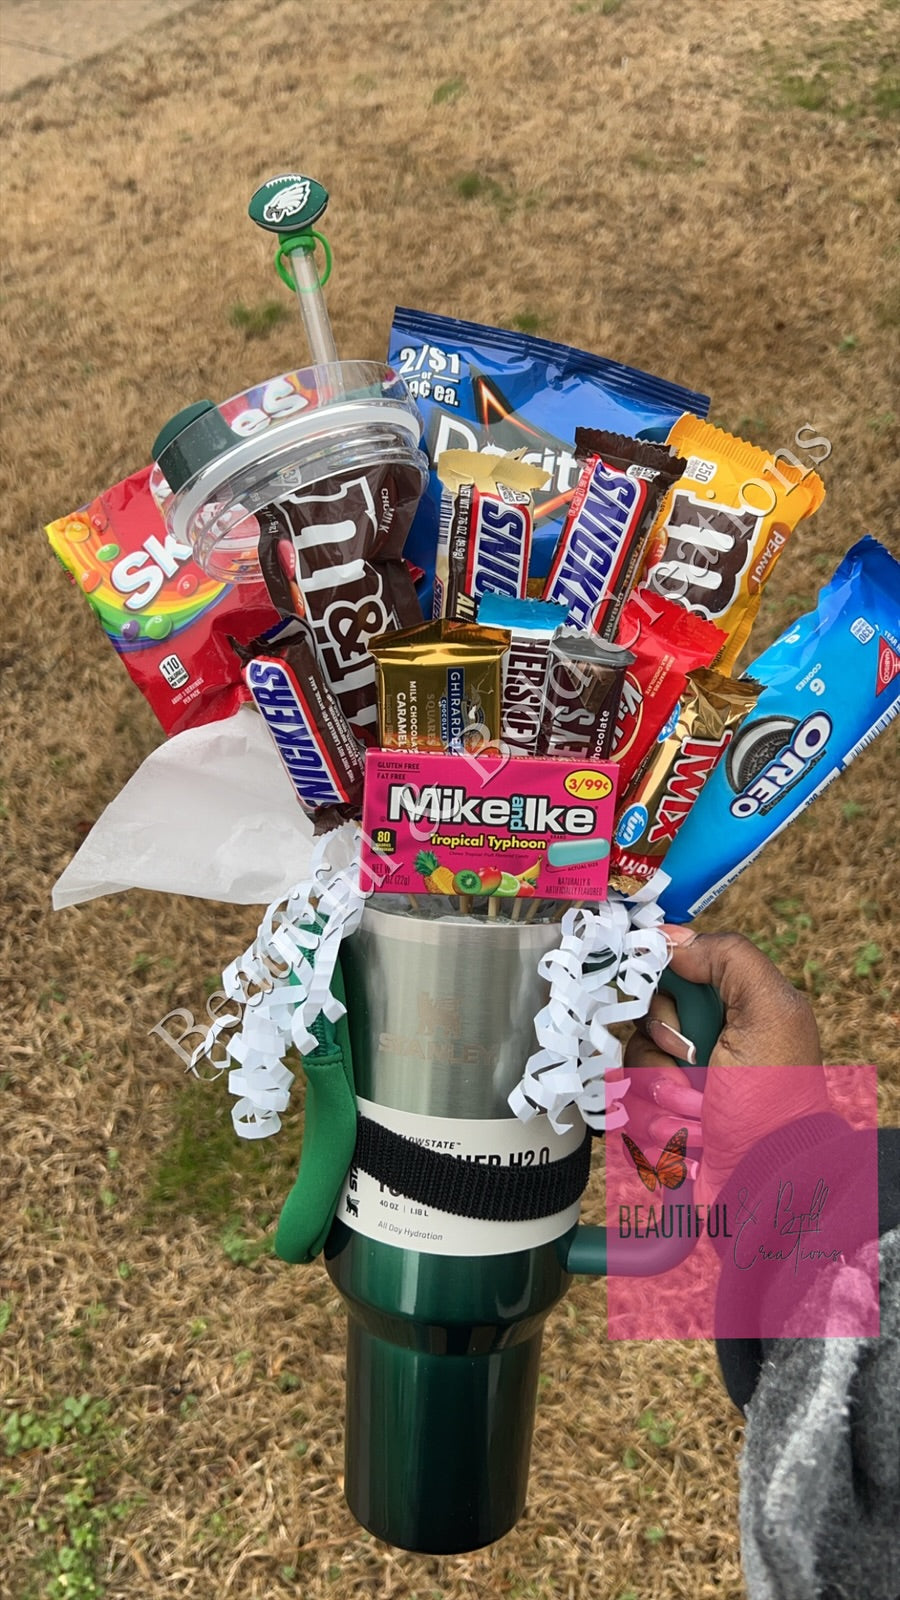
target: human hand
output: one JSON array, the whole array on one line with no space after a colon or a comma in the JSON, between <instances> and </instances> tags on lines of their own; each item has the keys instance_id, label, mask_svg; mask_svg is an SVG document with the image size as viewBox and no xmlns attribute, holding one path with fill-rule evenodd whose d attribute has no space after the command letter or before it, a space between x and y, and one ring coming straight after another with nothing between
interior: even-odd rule
<instances>
[{"instance_id":1,"label":"human hand","mask_svg":"<svg viewBox=\"0 0 900 1600\"><path fill-rule=\"evenodd\" d=\"M663 928L673 946L672 971L691 982L714 984L725 1007L725 1022L711 1055L703 1094L693 1088L676 1060L692 1061L693 1047L680 1031L677 1009L671 997L658 993L627 1047L624 1068L632 1079L627 1101L630 1134L642 1148L664 1145L680 1127L688 1127L688 1145L703 1151L694 1191L695 1202L711 1204L744 1154L767 1133L801 1116L829 1110L817 1025L808 1002L749 940L737 934L697 934L683 927Z\"/></svg>"}]
</instances>

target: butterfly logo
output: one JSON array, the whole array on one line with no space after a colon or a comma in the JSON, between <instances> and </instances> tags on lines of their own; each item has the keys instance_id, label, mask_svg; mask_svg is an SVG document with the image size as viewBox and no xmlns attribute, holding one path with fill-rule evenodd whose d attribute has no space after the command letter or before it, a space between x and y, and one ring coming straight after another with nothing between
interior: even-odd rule
<instances>
[{"instance_id":1,"label":"butterfly logo","mask_svg":"<svg viewBox=\"0 0 900 1600\"><path fill-rule=\"evenodd\" d=\"M626 1133L621 1135L643 1185L652 1193L659 1186L668 1189L676 1189L682 1185L687 1175L687 1166L685 1160L688 1133L686 1128L680 1128L663 1147L655 1167L646 1157L635 1142Z\"/></svg>"}]
</instances>

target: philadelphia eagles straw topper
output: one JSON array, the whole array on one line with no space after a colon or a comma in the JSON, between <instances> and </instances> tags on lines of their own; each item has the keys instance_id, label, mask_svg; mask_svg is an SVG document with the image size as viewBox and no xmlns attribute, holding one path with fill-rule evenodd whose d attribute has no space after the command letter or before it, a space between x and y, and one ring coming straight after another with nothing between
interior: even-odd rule
<instances>
[{"instance_id":1,"label":"philadelphia eagles straw topper","mask_svg":"<svg viewBox=\"0 0 900 1600\"><path fill-rule=\"evenodd\" d=\"M300 174L285 174L270 179L256 190L251 199L248 209L251 219L262 227L282 235L304 232L312 228L323 214L328 204L328 194L324 187L315 180Z\"/></svg>"}]
</instances>

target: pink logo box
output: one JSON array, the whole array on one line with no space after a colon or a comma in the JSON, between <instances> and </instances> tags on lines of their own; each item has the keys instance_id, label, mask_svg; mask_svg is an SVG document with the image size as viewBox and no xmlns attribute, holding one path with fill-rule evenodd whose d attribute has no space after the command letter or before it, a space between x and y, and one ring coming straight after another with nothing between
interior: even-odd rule
<instances>
[{"instance_id":1,"label":"pink logo box","mask_svg":"<svg viewBox=\"0 0 900 1600\"><path fill-rule=\"evenodd\" d=\"M873 1065L826 1065L823 1072L833 1118L793 1120L792 1108L799 1102L790 1080L806 1068L785 1066L772 1073L757 1064L714 1069L720 1076L727 1072L728 1098L733 1104L737 1145L746 1147L748 1107L770 1133L752 1146L753 1153L720 1192L695 1191L693 1178L703 1154L693 1123L664 1145L643 1133L649 1102L639 1078L655 1069L630 1069L624 1104L630 1122L606 1137L607 1303L608 1335L611 1340L657 1340L875 1337L879 1334L877 1072ZM622 1095L622 1084L609 1074L605 1082L608 1114Z\"/></svg>"},{"instance_id":2,"label":"pink logo box","mask_svg":"<svg viewBox=\"0 0 900 1600\"><path fill-rule=\"evenodd\" d=\"M438 893L598 900L606 897L618 770L616 764L548 758L399 753L371 750L366 755L362 855L365 884L382 893Z\"/></svg>"}]
</instances>

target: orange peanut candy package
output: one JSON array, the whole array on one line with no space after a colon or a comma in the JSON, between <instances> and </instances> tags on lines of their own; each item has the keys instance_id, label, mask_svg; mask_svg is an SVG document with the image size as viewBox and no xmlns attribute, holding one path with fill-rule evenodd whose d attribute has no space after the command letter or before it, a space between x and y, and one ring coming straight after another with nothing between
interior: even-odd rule
<instances>
[{"instance_id":1,"label":"orange peanut candy package","mask_svg":"<svg viewBox=\"0 0 900 1600\"><path fill-rule=\"evenodd\" d=\"M714 623L728 637L714 664L718 672L730 673L749 635L760 604L762 590L796 525L815 511L824 499L824 485L815 470L803 468L787 451L771 454L688 413L673 424L667 443L688 461L683 475L667 494L650 534L640 584Z\"/></svg>"}]
</instances>

